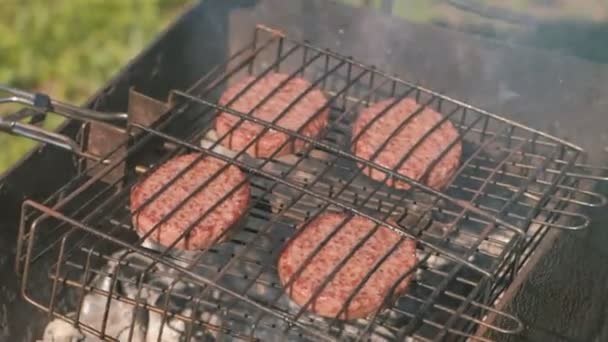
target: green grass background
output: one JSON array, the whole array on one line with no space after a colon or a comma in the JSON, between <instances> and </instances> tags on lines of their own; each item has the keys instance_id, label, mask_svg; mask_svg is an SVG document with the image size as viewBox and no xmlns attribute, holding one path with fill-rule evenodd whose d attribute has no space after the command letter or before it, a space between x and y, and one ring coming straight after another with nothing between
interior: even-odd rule
<instances>
[{"instance_id":1,"label":"green grass background","mask_svg":"<svg viewBox=\"0 0 608 342\"><path fill-rule=\"evenodd\" d=\"M179 12L189 0L2 0L0 7L0 83L22 88L46 92L57 98L80 104L115 73L131 58L144 48ZM0 133L0 172L5 170L33 146L31 141ZM55 127L62 121L54 115L44 126L51 128ZM0 107L0 113L9 111L8 107Z\"/></svg>"},{"instance_id":2,"label":"green grass background","mask_svg":"<svg viewBox=\"0 0 608 342\"><path fill-rule=\"evenodd\" d=\"M171 21L190 0L2 0L0 8L0 83L48 93L57 98L76 103L80 103L102 85L123 65L146 46L154 36ZM522 42L537 46L560 49L572 54L602 62L608 62L608 44L603 44L603 49L598 48L597 40L608 36L608 28L604 27L608 14L608 2L604 0L525 0L503 1L478 0L483 3L507 7L545 20L548 24L537 27L535 32L521 32L521 28L506 24L490 22L483 18L456 10L440 0L396 0L393 10L394 15L416 22L430 22L500 38L513 32L520 34ZM0 133L0 172L6 169L32 147L32 142ZM382 0L338 0L352 5L380 8ZM54 116L45 125L50 128L57 126L61 120ZM7 108L2 106L0 113L6 112Z\"/></svg>"}]
</instances>

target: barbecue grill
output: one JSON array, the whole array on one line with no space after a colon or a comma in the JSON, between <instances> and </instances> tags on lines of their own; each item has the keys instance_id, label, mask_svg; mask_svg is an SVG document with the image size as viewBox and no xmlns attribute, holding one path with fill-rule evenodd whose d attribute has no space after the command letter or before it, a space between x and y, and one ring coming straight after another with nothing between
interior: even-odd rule
<instances>
[{"instance_id":1,"label":"barbecue grill","mask_svg":"<svg viewBox=\"0 0 608 342\"><path fill-rule=\"evenodd\" d=\"M55 320L47 328L47 334L70 331L73 335L119 341L236 340L404 340L488 340L486 330L502 334L519 334L525 327L517 317L500 309L503 293L515 279L549 230L584 230L590 221L580 208L603 206L605 197L592 191L601 169L587 165L584 150L576 145L431 90L337 52L291 36L284 31L259 24L244 27L225 56L210 55L204 65L194 65L186 77L149 90L115 85L104 91L126 97L127 108L105 102L103 95L87 110L48 97L6 87L3 102L17 102L31 108L3 118L1 129L49 144L75 173L45 196L22 202L15 263L23 299ZM402 296L388 295L381 309L364 319L346 321L319 317L289 301L276 275L276 257L298 226L329 210L366 217L417 243L418 263L409 273L416 280ZM130 216L142 208L128 208L130 188L176 154L194 151L217 158L244 170L253 187L252 204L245 222L231 230L226 241L192 254L169 246L160 246L134 233ZM464 151L460 167L443 192L350 153L350 126L361 108L381 99L413 97L420 105L417 112L427 107L435 109L458 128L461 137L449 144L463 143ZM329 96L330 124L317 140L260 119L218 104L217 98L228 85L250 74L258 78L277 71L306 79ZM279 132L307 143L305 151L285 157L259 159L221 147L222 138L212 128L217 112L225 112ZM34 124L51 111L73 119L62 133L46 132ZM363 176L360 164L382 171L389 177L410 184L410 190L397 190ZM144 69L151 82L169 77L163 69L165 55L161 53ZM215 15L226 8L216 4Z\"/></svg>"}]
</instances>

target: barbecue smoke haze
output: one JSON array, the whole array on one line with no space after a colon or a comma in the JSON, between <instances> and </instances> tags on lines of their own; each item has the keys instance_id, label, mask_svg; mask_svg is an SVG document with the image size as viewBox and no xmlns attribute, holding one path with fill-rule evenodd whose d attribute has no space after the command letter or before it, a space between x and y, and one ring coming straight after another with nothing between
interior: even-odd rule
<instances>
[{"instance_id":1,"label":"barbecue smoke haze","mask_svg":"<svg viewBox=\"0 0 608 342\"><path fill-rule=\"evenodd\" d=\"M300 4L301 15L297 15L288 8L284 8L299 25L283 25L290 28L287 32L344 54L415 83L505 117L576 143L586 149L592 161L606 160L604 147L608 145L608 135L598 122L607 123L602 108L608 107L608 99L594 85L603 83L608 76L608 68L600 64L608 61L608 49L600 48L598 44L608 31L608 24L600 21L593 22L569 18L526 21L526 29L507 33L502 36L493 36L468 28L450 28L408 22L403 19L373 11L337 6L337 10L328 10L332 2L310 0ZM578 113L581 108L590 108L584 113Z\"/></svg>"},{"instance_id":2,"label":"barbecue smoke haze","mask_svg":"<svg viewBox=\"0 0 608 342\"><path fill-rule=\"evenodd\" d=\"M340 11L330 11L325 9L332 3L312 0L301 3L301 12L308 15L302 15L297 19L300 24L297 29L286 30L287 34L292 34L297 37L310 40L318 46L327 47L346 56L352 56L358 61L375 66L380 70L408 81L460 99L482 99L475 104L497 107L519 97L521 93L510 84L508 74L509 68L500 51L480 51L467 44L456 44L455 40L461 33L454 32L454 36L437 34L445 29L428 25L408 22L400 18L372 11L340 6ZM485 82L477 85L471 84L472 80Z\"/></svg>"}]
</instances>

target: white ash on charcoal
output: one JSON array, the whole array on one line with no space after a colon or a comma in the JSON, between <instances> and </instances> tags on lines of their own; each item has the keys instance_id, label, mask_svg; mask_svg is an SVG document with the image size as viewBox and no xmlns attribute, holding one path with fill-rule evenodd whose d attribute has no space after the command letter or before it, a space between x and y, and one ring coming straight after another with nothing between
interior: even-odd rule
<instances>
[{"instance_id":1,"label":"white ash on charcoal","mask_svg":"<svg viewBox=\"0 0 608 342\"><path fill-rule=\"evenodd\" d=\"M162 265L153 265L153 261L147 257L121 250L113 254L108 262L89 284L94 290L85 295L80 309L80 316L72 315L80 324L101 331L109 296L93 291L111 291L113 282L113 275L118 272L113 292L123 300L111 298L106 320L105 335L120 341L146 341L179 342L185 338L187 325L175 316L189 317L213 326L221 326L221 319L203 310L205 306L193 307L194 300L199 290L189 283L179 279L177 272ZM65 341L97 342L102 340L83 329L77 329L58 320L51 321L45 330L44 341ZM194 341L215 341L216 333L195 324L191 332ZM147 310L142 307L146 304L154 309ZM141 306L128 302L129 300L139 302ZM161 314L167 306L167 315ZM121 260L119 267L117 261ZM138 287L140 279L142 284Z\"/></svg>"},{"instance_id":2,"label":"white ash on charcoal","mask_svg":"<svg viewBox=\"0 0 608 342\"><path fill-rule=\"evenodd\" d=\"M147 324L146 341L176 342L183 341L190 333L190 341L213 341L217 336L217 330L221 325L222 321L219 316L207 311L210 301L217 297L216 292L211 291L208 296L201 296L201 288L195 285L181 277L177 271L161 265L157 271L150 273L145 282L145 301L152 307L147 313ZM198 254L189 255L180 255L181 259L172 259L171 261L185 268L193 268L192 264L197 262ZM201 326L200 321L214 329L207 329ZM186 322L190 320L195 321L191 326Z\"/></svg>"},{"instance_id":3,"label":"white ash on charcoal","mask_svg":"<svg viewBox=\"0 0 608 342\"><path fill-rule=\"evenodd\" d=\"M85 341L86 336L77 328L71 324L61 319L57 318L48 323L43 333L42 342L81 342ZM75 313L71 313L67 315L72 318Z\"/></svg>"},{"instance_id":4,"label":"white ash on charcoal","mask_svg":"<svg viewBox=\"0 0 608 342\"><path fill-rule=\"evenodd\" d=\"M218 336L217 330L208 330L195 323L189 324L188 319L203 322L218 329L223 322L218 315L212 314L205 310L205 305L201 305L198 288L186 282L159 278L150 286L156 290L150 290L147 299L148 303L161 311L153 310L148 311L148 320L146 341L177 342L185 341L189 334L191 342L215 341ZM177 315L184 317L180 319Z\"/></svg>"},{"instance_id":5,"label":"white ash on charcoal","mask_svg":"<svg viewBox=\"0 0 608 342\"><path fill-rule=\"evenodd\" d=\"M132 298L137 292L136 286L123 281L126 274L131 273L127 268L142 266L142 258L123 252L119 252L112 255L111 259L94 277L88 285L93 289L84 296L79 315L71 314L80 324L101 331L102 325L105 319L105 334L120 341L129 341L130 330L133 330L131 341L144 341L146 325L145 314L131 304L107 296L94 290L108 292L113 288L116 295ZM66 331L63 325L56 320L48 324L45 333L45 339L52 341L57 337L76 333L73 329ZM102 341L82 328L79 332L82 337L80 340L88 342ZM120 272L114 287L112 277L115 272ZM122 267L117 267L118 261L124 255ZM105 317L106 311L108 311L106 319Z\"/></svg>"},{"instance_id":6,"label":"white ash on charcoal","mask_svg":"<svg viewBox=\"0 0 608 342\"><path fill-rule=\"evenodd\" d=\"M149 325L146 337L146 342L179 342L186 341L188 333L188 324L183 320L172 318L163 318L162 314L155 312L150 312L149 317ZM217 333L206 333L199 329L194 329L194 332L191 333L189 341L197 342L208 341L218 341L223 340L218 338ZM219 326L221 325L221 321L217 315L213 315L204 313L199 318L213 325ZM189 317L194 317L192 309L186 309L181 313Z\"/></svg>"},{"instance_id":7,"label":"white ash on charcoal","mask_svg":"<svg viewBox=\"0 0 608 342\"><path fill-rule=\"evenodd\" d=\"M146 259L133 254L122 251L113 254L103 270L103 274L97 274L91 286L95 289L108 292L113 288L116 295L133 298L137 295L136 279L130 278L138 273L137 269L146 265ZM121 341L127 341L129 336L129 330L133 329L133 341L143 341L146 324L145 319L145 313L131 304L112 298L110 303L105 332L108 336L113 336ZM79 321L83 324L94 328L99 331L103 321L108 298L105 294L89 292L85 297L81 306ZM113 287L113 275L118 272L116 283ZM85 333L89 342L97 339ZM119 267L118 260L124 261Z\"/></svg>"}]
</instances>

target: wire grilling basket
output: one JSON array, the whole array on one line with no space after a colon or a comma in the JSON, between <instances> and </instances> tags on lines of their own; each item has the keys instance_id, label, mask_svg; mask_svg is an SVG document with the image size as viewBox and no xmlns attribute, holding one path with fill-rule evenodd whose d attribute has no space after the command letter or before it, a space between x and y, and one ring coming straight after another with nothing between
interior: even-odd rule
<instances>
[{"instance_id":1,"label":"wire grilling basket","mask_svg":"<svg viewBox=\"0 0 608 342\"><path fill-rule=\"evenodd\" d=\"M431 340L456 339L488 340L474 333L480 326L501 333L518 333L523 327L518 319L495 308L496 301L549 228L579 230L589 225L587 217L577 212L578 208L605 205L604 197L588 190L600 179L584 161L584 153L579 147L407 82L333 52L288 38L274 29L258 26L250 43L232 55L225 64L212 69L187 91L173 90L167 104L131 90L129 114L95 115L38 95L6 89L14 95L1 102L21 102L37 110L3 118L1 129L60 146L73 152L80 169L80 174L44 202L26 201L23 206L16 267L22 279L22 294L30 303L73 326L79 337L126 341L251 340ZM402 276L412 279L405 293L388 292L380 308L365 318L347 320L321 317L291 301L277 275L277 259L288 240L296 234L296 228L329 211L365 217L416 242L417 263ZM205 249L193 252L159 244L136 234L131 217L142 209L128 206L131 189L171 158L189 152L199 152L243 169L252 190L248 213L240 222ZM419 105L418 112L431 107L458 128L459 138L446 144L463 144L463 153L458 169L441 192L395 171L350 153L351 126L362 108L387 98L413 98ZM328 96L327 108L330 112L330 125L315 138L254 117L219 104L218 99L226 87L251 74L257 80L275 71L306 79ZM227 150L213 124L219 112L229 113L243 122L254 122L264 128L254 141L270 130L288 135L285 145L301 140L306 148L294 154L257 159L241 150ZM76 142L17 120L51 110L83 122L80 142ZM363 174L362 164L410 186L407 190L392 188ZM51 292L40 291L33 274L47 274ZM60 325L49 325L46 332L50 334ZM368 276L379 269L378 264L369 270ZM258 105L275 95L276 89ZM117 121L114 126L99 121ZM172 180L161 190L171 189ZM201 221L209 211L196 218Z\"/></svg>"}]
</instances>

